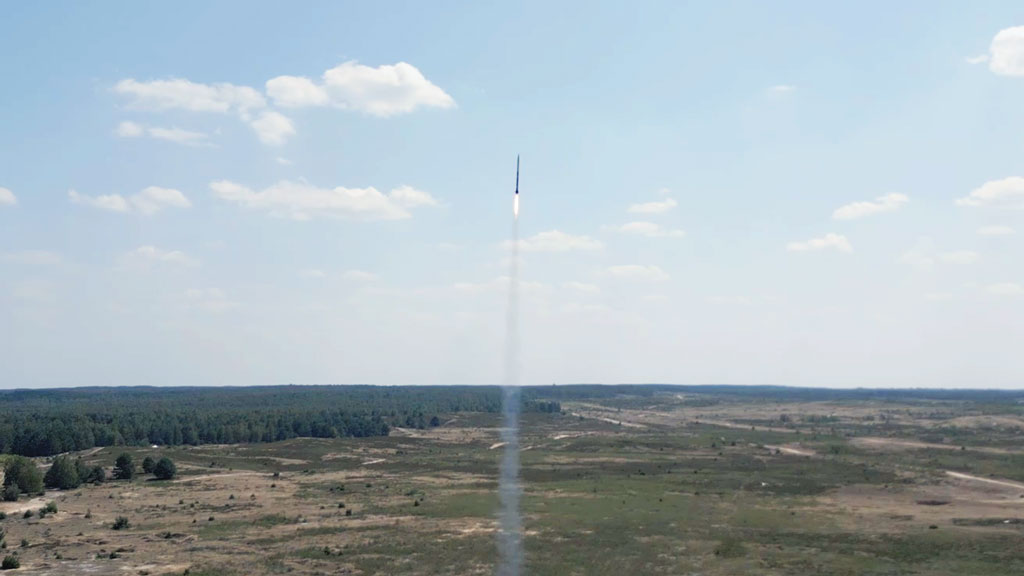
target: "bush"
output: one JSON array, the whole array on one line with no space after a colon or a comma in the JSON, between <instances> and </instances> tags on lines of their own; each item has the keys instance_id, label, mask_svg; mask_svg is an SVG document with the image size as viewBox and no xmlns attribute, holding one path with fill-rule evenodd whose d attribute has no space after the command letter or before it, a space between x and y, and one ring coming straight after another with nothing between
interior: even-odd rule
<instances>
[{"instance_id":1,"label":"bush","mask_svg":"<svg viewBox=\"0 0 1024 576\"><path fill-rule=\"evenodd\" d=\"M142 468L143 472L148 474L153 473L156 463L156 461L150 456L146 456L142 463Z\"/></svg>"},{"instance_id":2,"label":"bush","mask_svg":"<svg viewBox=\"0 0 1024 576\"><path fill-rule=\"evenodd\" d=\"M23 514L23 519L28 519L34 516L34 511L30 510L26 510Z\"/></svg>"},{"instance_id":3,"label":"bush","mask_svg":"<svg viewBox=\"0 0 1024 576\"><path fill-rule=\"evenodd\" d=\"M10 502L17 501L20 495L20 490L16 484L12 484L3 488L3 500Z\"/></svg>"},{"instance_id":4,"label":"bush","mask_svg":"<svg viewBox=\"0 0 1024 576\"><path fill-rule=\"evenodd\" d=\"M44 512L48 514L56 514L58 511L57 505L54 501L50 501L42 508L41 512Z\"/></svg>"},{"instance_id":5,"label":"bush","mask_svg":"<svg viewBox=\"0 0 1024 576\"><path fill-rule=\"evenodd\" d=\"M732 558L741 557L746 555L746 548L739 539L729 537L731 538L722 539L714 549L714 555L727 558Z\"/></svg>"},{"instance_id":6,"label":"bush","mask_svg":"<svg viewBox=\"0 0 1024 576\"><path fill-rule=\"evenodd\" d=\"M3 558L2 562L0 562L0 569L5 570L17 569L20 568L20 562L17 557L12 555L8 555Z\"/></svg>"},{"instance_id":7,"label":"bush","mask_svg":"<svg viewBox=\"0 0 1024 576\"><path fill-rule=\"evenodd\" d=\"M106 480L106 476L105 471L101 466L97 465L92 468L89 472L85 480L85 482L96 484L101 484Z\"/></svg>"},{"instance_id":8,"label":"bush","mask_svg":"<svg viewBox=\"0 0 1024 576\"><path fill-rule=\"evenodd\" d=\"M87 464L83 462L81 458L77 458L74 463L76 472L81 482L84 483L88 482L88 478L91 472L91 468Z\"/></svg>"},{"instance_id":9,"label":"bush","mask_svg":"<svg viewBox=\"0 0 1024 576\"><path fill-rule=\"evenodd\" d=\"M119 530L126 529L130 528L130 522L126 517L120 516L115 519L114 525L113 523L112 528L115 530Z\"/></svg>"},{"instance_id":10,"label":"bush","mask_svg":"<svg viewBox=\"0 0 1024 576\"><path fill-rule=\"evenodd\" d=\"M22 494L33 494L42 493L44 488L42 475L33 461L27 458L20 456L14 456L9 458L5 467L4 487L16 485Z\"/></svg>"},{"instance_id":11,"label":"bush","mask_svg":"<svg viewBox=\"0 0 1024 576\"><path fill-rule=\"evenodd\" d=\"M116 459L113 473L114 479L125 480L131 480L135 474L135 467L131 455L122 452Z\"/></svg>"},{"instance_id":12,"label":"bush","mask_svg":"<svg viewBox=\"0 0 1024 576\"><path fill-rule=\"evenodd\" d=\"M176 474L176 467L173 461L167 457L163 457L154 466L153 472L156 477L161 480L171 480Z\"/></svg>"},{"instance_id":13,"label":"bush","mask_svg":"<svg viewBox=\"0 0 1024 576\"><path fill-rule=\"evenodd\" d=\"M47 488L54 489L68 490L76 488L80 486L81 482L76 465L68 456L57 456L54 460L49 470L44 477L44 484Z\"/></svg>"}]
</instances>

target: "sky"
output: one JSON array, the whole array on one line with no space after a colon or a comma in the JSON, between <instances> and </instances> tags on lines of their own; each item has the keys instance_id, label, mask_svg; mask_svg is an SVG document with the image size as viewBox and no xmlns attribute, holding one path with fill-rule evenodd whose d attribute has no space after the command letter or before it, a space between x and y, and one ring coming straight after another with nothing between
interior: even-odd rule
<instances>
[{"instance_id":1,"label":"sky","mask_svg":"<svg viewBox=\"0 0 1024 576\"><path fill-rule=\"evenodd\" d=\"M0 388L106 385L487 384L501 381L516 155L522 155L519 262L522 383L768 384L839 387L1024 388L1024 9L1019 2L452 2L183 2L24 2L5 5L0 34Z\"/></svg>"}]
</instances>

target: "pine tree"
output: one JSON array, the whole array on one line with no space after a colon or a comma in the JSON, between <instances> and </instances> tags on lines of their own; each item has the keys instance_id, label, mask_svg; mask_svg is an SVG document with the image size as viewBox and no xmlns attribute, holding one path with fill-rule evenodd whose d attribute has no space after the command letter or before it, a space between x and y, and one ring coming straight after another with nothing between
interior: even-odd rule
<instances>
[{"instance_id":1,"label":"pine tree","mask_svg":"<svg viewBox=\"0 0 1024 576\"><path fill-rule=\"evenodd\" d=\"M135 469L134 462L130 454L122 453L116 459L113 473L114 479L125 480L131 480L135 474Z\"/></svg>"}]
</instances>

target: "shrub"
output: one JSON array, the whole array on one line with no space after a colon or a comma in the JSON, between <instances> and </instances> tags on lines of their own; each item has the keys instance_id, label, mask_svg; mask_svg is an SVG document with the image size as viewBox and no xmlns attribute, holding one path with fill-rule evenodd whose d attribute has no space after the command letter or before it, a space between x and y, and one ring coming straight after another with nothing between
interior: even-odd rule
<instances>
[{"instance_id":1,"label":"shrub","mask_svg":"<svg viewBox=\"0 0 1024 576\"><path fill-rule=\"evenodd\" d=\"M0 511L0 521L6 520L7 516L6 512ZM3 531L1 529L0 531L0 540L2 540L2 535Z\"/></svg>"},{"instance_id":2,"label":"shrub","mask_svg":"<svg viewBox=\"0 0 1024 576\"><path fill-rule=\"evenodd\" d=\"M20 495L20 490L16 484L12 484L7 486L3 489L3 500L10 502L17 501Z\"/></svg>"},{"instance_id":3,"label":"shrub","mask_svg":"<svg viewBox=\"0 0 1024 576\"><path fill-rule=\"evenodd\" d=\"M68 490L76 488L80 486L81 482L76 465L68 456L57 456L53 461L52 465L45 475L43 480L46 488Z\"/></svg>"},{"instance_id":4,"label":"shrub","mask_svg":"<svg viewBox=\"0 0 1024 576\"><path fill-rule=\"evenodd\" d=\"M113 473L114 479L125 480L131 480L135 474L135 468L133 460L130 454L122 453L116 459Z\"/></svg>"},{"instance_id":5,"label":"shrub","mask_svg":"<svg viewBox=\"0 0 1024 576\"><path fill-rule=\"evenodd\" d=\"M56 514L58 511L57 505L54 501L50 501L42 508L41 512L44 512L48 514Z\"/></svg>"},{"instance_id":6,"label":"shrub","mask_svg":"<svg viewBox=\"0 0 1024 576\"><path fill-rule=\"evenodd\" d=\"M731 537L721 540L714 549L714 554L721 557L730 558L743 557L746 553L746 549L740 540Z\"/></svg>"},{"instance_id":7,"label":"shrub","mask_svg":"<svg viewBox=\"0 0 1024 576\"><path fill-rule=\"evenodd\" d=\"M26 510L23 514L23 519L28 519L34 516L34 511L30 510Z\"/></svg>"},{"instance_id":8,"label":"shrub","mask_svg":"<svg viewBox=\"0 0 1024 576\"><path fill-rule=\"evenodd\" d=\"M89 472L85 479L85 482L96 484L102 484L106 479L106 475L105 471L102 466L97 465L92 468Z\"/></svg>"},{"instance_id":9,"label":"shrub","mask_svg":"<svg viewBox=\"0 0 1024 576\"><path fill-rule=\"evenodd\" d=\"M150 456L146 456L142 463L142 468L143 472L148 474L153 473L156 463L156 461Z\"/></svg>"},{"instance_id":10,"label":"shrub","mask_svg":"<svg viewBox=\"0 0 1024 576\"><path fill-rule=\"evenodd\" d=\"M127 518L122 516L118 516L112 526L113 530L119 530L126 529L130 528L130 523Z\"/></svg>"},{"instance_id":11,"label":"shrub","mask_svg":"<svg viewBox=\"0 0 1024 576\"><path fill-rule=\"evenodd\" d=\"M14 456L9 458L5 467L4 487L16 485L20 492L24 494L33 494L42 493L44 488L42 475L33 461L27 458L20 456Z\"/></svg>"},{"instance_id":12,"label":"shrub","mask_svg":"<svg viewBox=\"0 0 1024 576\"><path fill-rule=\"evenodd\" d=\"M22 548L26 548L30 545L29 544L28 540L23 538L20 543L20 544Z\"/></svg>"},{"instance_id":13,"label":"shrub","mask_svg":"<svg viewBox=\"0 0 1024 576\"><path fill-rule=\"evenodd\" d=\"M0 562L0 569L5 570L17 569L20 568L20 562L17 556L12 555L8 555L3 558L2 562Z\"/></svg>"},{"instance_id":14,"label":"shrub","mask_svg":"<svg viewBox=\"0 0 1024 576\"><path fill-rule=\"evenodd\" d=\"M161 480L171 480L176 474L176 467L173 461L167 457L163 457L154 465L153 472L156 477Z\"/></svg>"}]
</instances>

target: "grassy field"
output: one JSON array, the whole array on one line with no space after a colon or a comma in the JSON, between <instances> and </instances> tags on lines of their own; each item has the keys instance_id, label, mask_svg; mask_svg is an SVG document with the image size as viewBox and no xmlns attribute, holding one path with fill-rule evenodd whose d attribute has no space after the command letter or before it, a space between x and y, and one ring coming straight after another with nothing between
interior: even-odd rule
<instances>
[{"instance_id":1,"label":"grassy field","mask_svg":"<svg viewBox=\"0 0 1024 576\"><path fill-rule=\"evenodd\" d=\"M956 400L794 402L666 393L642 398L623 396L592 402L564 401L562 414L527 414L522 425L526 573L540 575L699 574L1004 575L1024 573L1024 447L1019 442L1024 420L1017 405L974 404ZM110 468L119 452L172 457L181 475L173 481L115 481L2 505L8 554L18 553L24 574L176 574L232 576L254 574L492 574L495 561L499 419L493 414L458 414L434 430L394 430L389 438L297 439L279 443L168 448L104 448L83 453L84 460ZM53 500L59 511L44 518L22 516ZM129 529L111 529L117 516L129 518Z\"/></svg>"}]
</instances>

